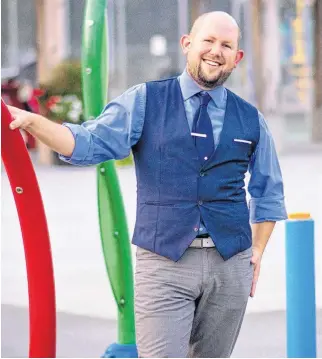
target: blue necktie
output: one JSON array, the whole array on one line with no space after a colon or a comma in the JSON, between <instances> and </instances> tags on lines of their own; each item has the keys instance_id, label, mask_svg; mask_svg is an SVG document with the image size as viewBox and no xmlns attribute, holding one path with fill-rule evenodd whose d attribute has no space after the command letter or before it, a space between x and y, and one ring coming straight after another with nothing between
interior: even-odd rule
<instances>
[{"instance_id":1,"label":"blue necktie","mask_svg":"<svg viewBox=\"0 0 322 359\"><path fill-rule=\"evenodd\" d=\"M199 93L198 97L200 101L200 106L196 113L194 117L192 128L192 132L196 134L202 136L194 136L195 143L199 156L201 163L207 161L214 151L214 143L213 130L210 118L207 111L207 106L212 97L206 92L204 93ZM206 135L206 137L203 136Z\"/></svg>"}]
</instances>

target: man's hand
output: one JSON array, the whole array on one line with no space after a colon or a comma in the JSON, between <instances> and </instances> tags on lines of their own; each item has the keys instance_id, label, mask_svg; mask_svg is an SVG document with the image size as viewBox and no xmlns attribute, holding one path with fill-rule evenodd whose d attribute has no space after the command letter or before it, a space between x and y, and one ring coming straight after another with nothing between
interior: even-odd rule
<instances>
[{"instance_id":1,"label":"man's hand","mask_svg":"<svg viewBox=\"0 0 322 359\"><path fill-rule=\"evenodd\" d=\"M27 130L28 128L32 123L32 121L33 117L31 113L12 106L7 106L13 118L13 120L10 124L10 129L14 130L14 129L18 128L25 129Z\"/></svg>"},{"instance_id":2,"label":"man's hand","mask_svg":"<svg viewBox=\"0 0 322 359\"><path fill-rule=\"evenodd\" d=\"M251 259L251 262L254 266L254 271L252 285L250 295L250 297L254 297L256 289L256 287L260 272L260 268L262 256L262 252L258 249L259 248L253 247L253 255Z\"/></svg>"},{"instance_id":3,"label":"man's hand","mask_svg":"<svg viewBox=\"0 0 322 359\"><path fill-rule=\"evenodd\" d=\"M252 224L252 231L253 239L252 237L253 247L253 255L250 262L254 265L254 270L253 279L250 296L254 298L257 282L259 277L261 261L263 253L274 228L276 222L266 221L267 222L256 223Z\"/></svg>"},{"instance_id":4,"label":"man's hand","mask_svg":"<svg viewBox=\"0 0 322 359\"><path fill-rule=\"evenodd\" d=\"M66 127L48 119L38 114L22 110L12 106L8 106L9 111L13 117L13 121L9 125L11 130L18 129L24 129L43 143L58 153L68 157L72 156L75 146L75 140L71 131Z\"/></svg>"}]
</instances>

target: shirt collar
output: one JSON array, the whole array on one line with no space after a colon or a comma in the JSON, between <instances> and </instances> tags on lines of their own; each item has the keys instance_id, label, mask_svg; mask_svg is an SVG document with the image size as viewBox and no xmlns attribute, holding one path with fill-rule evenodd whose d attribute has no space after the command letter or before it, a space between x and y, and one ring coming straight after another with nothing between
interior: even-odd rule
<instances>
[{"instance_id":1,"label":"shirt collar","mask_svg":"<svg viewBox=\"0 0 322 359\"><path fill-rule=\"evenodd\" d=\"M188 73L186 69L184 71L178 78L180 85L184 101L195 95L200 92L203 91L199 86L191 77ZM207 91L218 108L222 107L224 101L225 95L225 89L223 86L219 86L209 91Z\"/></svg>"}]
</instances>

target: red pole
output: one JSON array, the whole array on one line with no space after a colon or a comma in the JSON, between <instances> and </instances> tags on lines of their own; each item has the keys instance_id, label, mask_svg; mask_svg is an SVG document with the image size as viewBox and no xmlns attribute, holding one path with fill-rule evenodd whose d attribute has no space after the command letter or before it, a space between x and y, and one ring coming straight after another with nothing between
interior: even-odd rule
<instances>
[{"instance_id":1,"label":"red pole","mask_svg":"<svg viewBox=\"0 0 322 359\"><path fill-rule=\"evenodd\" d=\"M29 357L38 358L55 357L56 347L56 334L55 293L53 267L51 253L49 236L43 204L36 176L24 142L19 130L10 130L9 125L12 120L11 115L3 100L1 100L1 123L2 139L1 144L2 158L10 183L14 197L19 218L23 239L27 271L29 299L29 330L30 334L29 347Z\"/></svg>"}]
</instances>

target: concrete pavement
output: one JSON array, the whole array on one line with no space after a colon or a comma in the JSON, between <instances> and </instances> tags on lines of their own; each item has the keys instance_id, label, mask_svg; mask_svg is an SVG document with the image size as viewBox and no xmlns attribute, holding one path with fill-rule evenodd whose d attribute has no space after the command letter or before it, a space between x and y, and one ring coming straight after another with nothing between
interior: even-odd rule
<instances>
[{"instance_id":1,"label":"concrete pavement","mask_svg":"<svg viewBox=\"0 0 322 359\"><path fill-rule=\"evenodd\" d=\"M94 318L96 330L93 339L101 336L100 331L107 331L108 339L94 345L99 356L104 350L106 345L114 341L116 310L113 297L105 271L105 267L101 248L97 217L96 194L96 168L78 168L66 166L49 168L36 166L36 171L44 202L50 232L56 284L57 308L59 312L67 313L66 330L70 325L74 328L78 327L77 320L84 320L85 326ZM273 314L285 311L285 262L284 223L278 223L267 248L263 261L261 274L255 298L250 301L247 312L250 325L246 322L238 345L244 348L242 352L247 356L252 356L251 348L258 347L253 357L283 355L285 344L285 333L283 314ZM2 314L3 326L2 348L9 347L17 334L12 330L12 339L6 335L4 328L8 328L15 323L16 331L19 326L18 319L24 315L15 307L28 307L28 298L24 254L20 229L13 198L6 174L2 172L2 254L2 304L5 304ZM322 159L321 151L299 155L285 155L280 158L285 184L285 191L288 213L301 211L310 212L316 223L315 237L316 265L316 297L317 307L322 309ZM136 184L134 168L121 168L118 172L131 235L133 231L135 218ZM80 342L84 340L83 336L72 329L69 334ZM74 348L65 348L62 356ZM262 342L267 337L268 346ZM321 315L317 318L322 321Z\"/></svg>"},{"instance_id":2,"label":"concrete pavement","mask_svg":"<svg viewBox=\"0 0 322 359\"><path fill-rule=\"evenodd\" d=\"M76 358L100 357L108 346L117 340L117 324L115 320L110 320L99 318L82 316L64 313L59 312L57 316L57 357ZM232 357L237 358L277 358L286 357L286 349L285 312L276 312L247 314L246 316L234 351ZM8 305L2 305L2 329L1 340L2 344L1 357L27 357L29 345L28 330L28 312L26 308L21 308ZM322 356L322 310L320 310L317 317L318 327L317 331L318 357Z\"/></svg>"}]
</instances>

